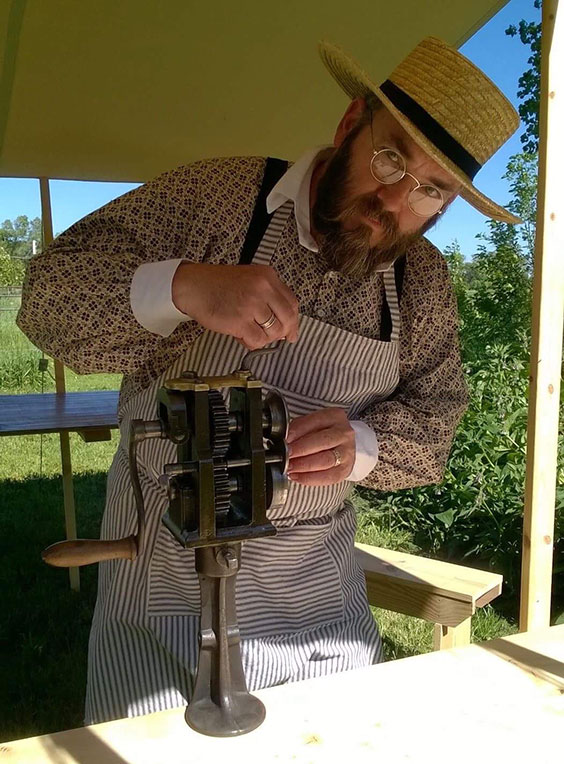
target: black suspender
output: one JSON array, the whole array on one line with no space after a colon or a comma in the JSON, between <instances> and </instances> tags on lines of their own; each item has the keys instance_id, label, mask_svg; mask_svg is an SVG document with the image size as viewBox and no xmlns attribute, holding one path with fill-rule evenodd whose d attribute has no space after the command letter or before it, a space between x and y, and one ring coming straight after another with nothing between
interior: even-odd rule
<instances>
[{"instance_id":1,"label":"black suspender","mask_svg":"<svg viewBox=\"0 0 564 764\"><path fill-rule=\"evenodd\" d=\"M272 215L267 213L266 200L270 192L288 168L288 163L284 160L268 157L266 162L263 180L255 204L251 220L241 252L239 264L249 264L253 258L271 219ZM390 310L384 293L382 308L380 335L380 341L390 341L392 328ZM399 306L401 298L406 260L405 254L394 263L395 280Z\"/></svg>"},{"instance_id":2,"label":"black suspender","mask_svg":"<svg viewBox=\"0 0 564 764\"><path fill-rule=\"evenodd\" d=\"M288 168L288 162L283 160L267 157L262 184L256 201L251 220L241 252L239 264L250 264L254 256L271 219L272 215L267 213L266 200L270 192Z\"/></svg>"},{"instance_id":3,"label":"black suspender","mask_svg":"<svg viewBox=\"0 0 564 764\"><path fill-rule=\"evenodd\" d=\"M391 338L391 332L392 328L391 317L385 291L384 291L381 317L380 340L389 342ZM406 261L406 257L404 254L394 262L394 272L398 303L400 307Z\"/></svg>"}]
</instances>

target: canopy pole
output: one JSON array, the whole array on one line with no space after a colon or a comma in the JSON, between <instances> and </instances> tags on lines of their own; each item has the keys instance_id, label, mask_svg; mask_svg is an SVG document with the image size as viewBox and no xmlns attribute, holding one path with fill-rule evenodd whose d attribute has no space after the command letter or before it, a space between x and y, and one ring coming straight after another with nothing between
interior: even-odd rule
<instances>
[{"instance_id":1,"label":"canopy pole","mask_svg":"<svg viewBox=\"0 0 564 764\"><path fill-rule=\"evenodd\" d=\"M559 402L564 306L564 206L562 191L562 168L564 164L564 35L562 15L558 21L558 0L543 0L542 23L538 200L533 288L531 360L523 541L520 617L520 632L549 626L550 618L557 464Z\"/></svg>"},{"instance_id":2,"label":"canopy pole","mask_svg":"<svg viewBox=\"0 0 564 764\"><path fill-rule=\"evenodd\" d=\"M68 431L60 431L59 436L62 468L63 494L66 532L67 539L72 540L77 538L75 505L71 456L69 435ZM53 232L49 179L45 177L39 177L41 201L43 243L46 248L54 239ZM55 382L56 392L64 394L66 390L64 365L60 362L54 359ZM80 591L79 568L69 568L70 585L73 590Z\"/></svg>"}]
</instances>

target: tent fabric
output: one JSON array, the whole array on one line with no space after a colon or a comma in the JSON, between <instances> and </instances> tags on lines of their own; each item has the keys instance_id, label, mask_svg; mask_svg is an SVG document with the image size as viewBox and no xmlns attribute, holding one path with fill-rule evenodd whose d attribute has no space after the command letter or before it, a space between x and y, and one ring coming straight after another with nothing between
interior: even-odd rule
<instances>
[{"instance_id":1,"label":"tent fabric","mask_svg":"<svg viewBox=\"0 0 564 764\"><path fill-rule=\"evenodd\" d=\"M169 168L203 157L233 155L271 155L294 159L308 146L328 140L347 102L318 58L317 45L321 38L337 43L365 65L376 79L383 78L424 35L433 34L458 47L506 3L502 0L426 0L408 0L387 4L366 0L288 0L284 3L247 0L206 3L194 0L84 0L0 0L0 63L0 175L112 181L143 181Z\"/></svg>"}]
</instances>

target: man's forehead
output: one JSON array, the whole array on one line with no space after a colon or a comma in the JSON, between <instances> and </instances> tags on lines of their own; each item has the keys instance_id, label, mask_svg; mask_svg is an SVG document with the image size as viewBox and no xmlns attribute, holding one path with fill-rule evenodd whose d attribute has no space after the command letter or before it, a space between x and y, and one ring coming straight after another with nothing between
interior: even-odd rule
<instances>
[{"instance_id":1,"label":"man's forehead","mask_svg":"<svg viewBox=\"0 0 564 764\"><path fill-rule=\"evenodd\" d=\"M423 150L388 110L384 108L379 110L374 117L374 125L380 132L383 138L387 138L388 142L395 144L390 148L397 148L405 157L408 161L417 164L425 164L425 170L426 180L443 189L454 192L459 191L460 185L456 179L446 171L428 154Z\"/></svg>"}]
</instances>

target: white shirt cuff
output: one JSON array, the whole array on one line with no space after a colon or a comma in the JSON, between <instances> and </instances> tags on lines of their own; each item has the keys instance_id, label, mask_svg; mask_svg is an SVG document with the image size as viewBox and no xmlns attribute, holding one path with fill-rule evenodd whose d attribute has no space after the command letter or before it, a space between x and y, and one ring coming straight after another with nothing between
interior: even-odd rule
<instances>
[{"instance_id":1,"label":"white shirt cuff","mask_svg":"<svg viewBox=\"0 0 564 764\"><path fill-rule=\"evenodd\" d=\"M349 422L355 433L356 456L352 471L346 479L347 481L356 482L363 480L374 468L378 460L378 443L376 435L372 429L362 421L353 420Z\"/></svg>"},{"instance_id":2,"label":"white shirt cuff","mask_svg":"<svg viewBox=\"0 0 564 764\"><path fill-rule=\"evenodd\" d=\"M130 301L133 314L138 323L152 333L167 337L171 334L181 322L191 320L189 316L178 310L172 301L172 282L178 266L182 263L183 259L173 259L142 264L135 272L132 279L130 294Z\"/></svg>"}]
</instances>

